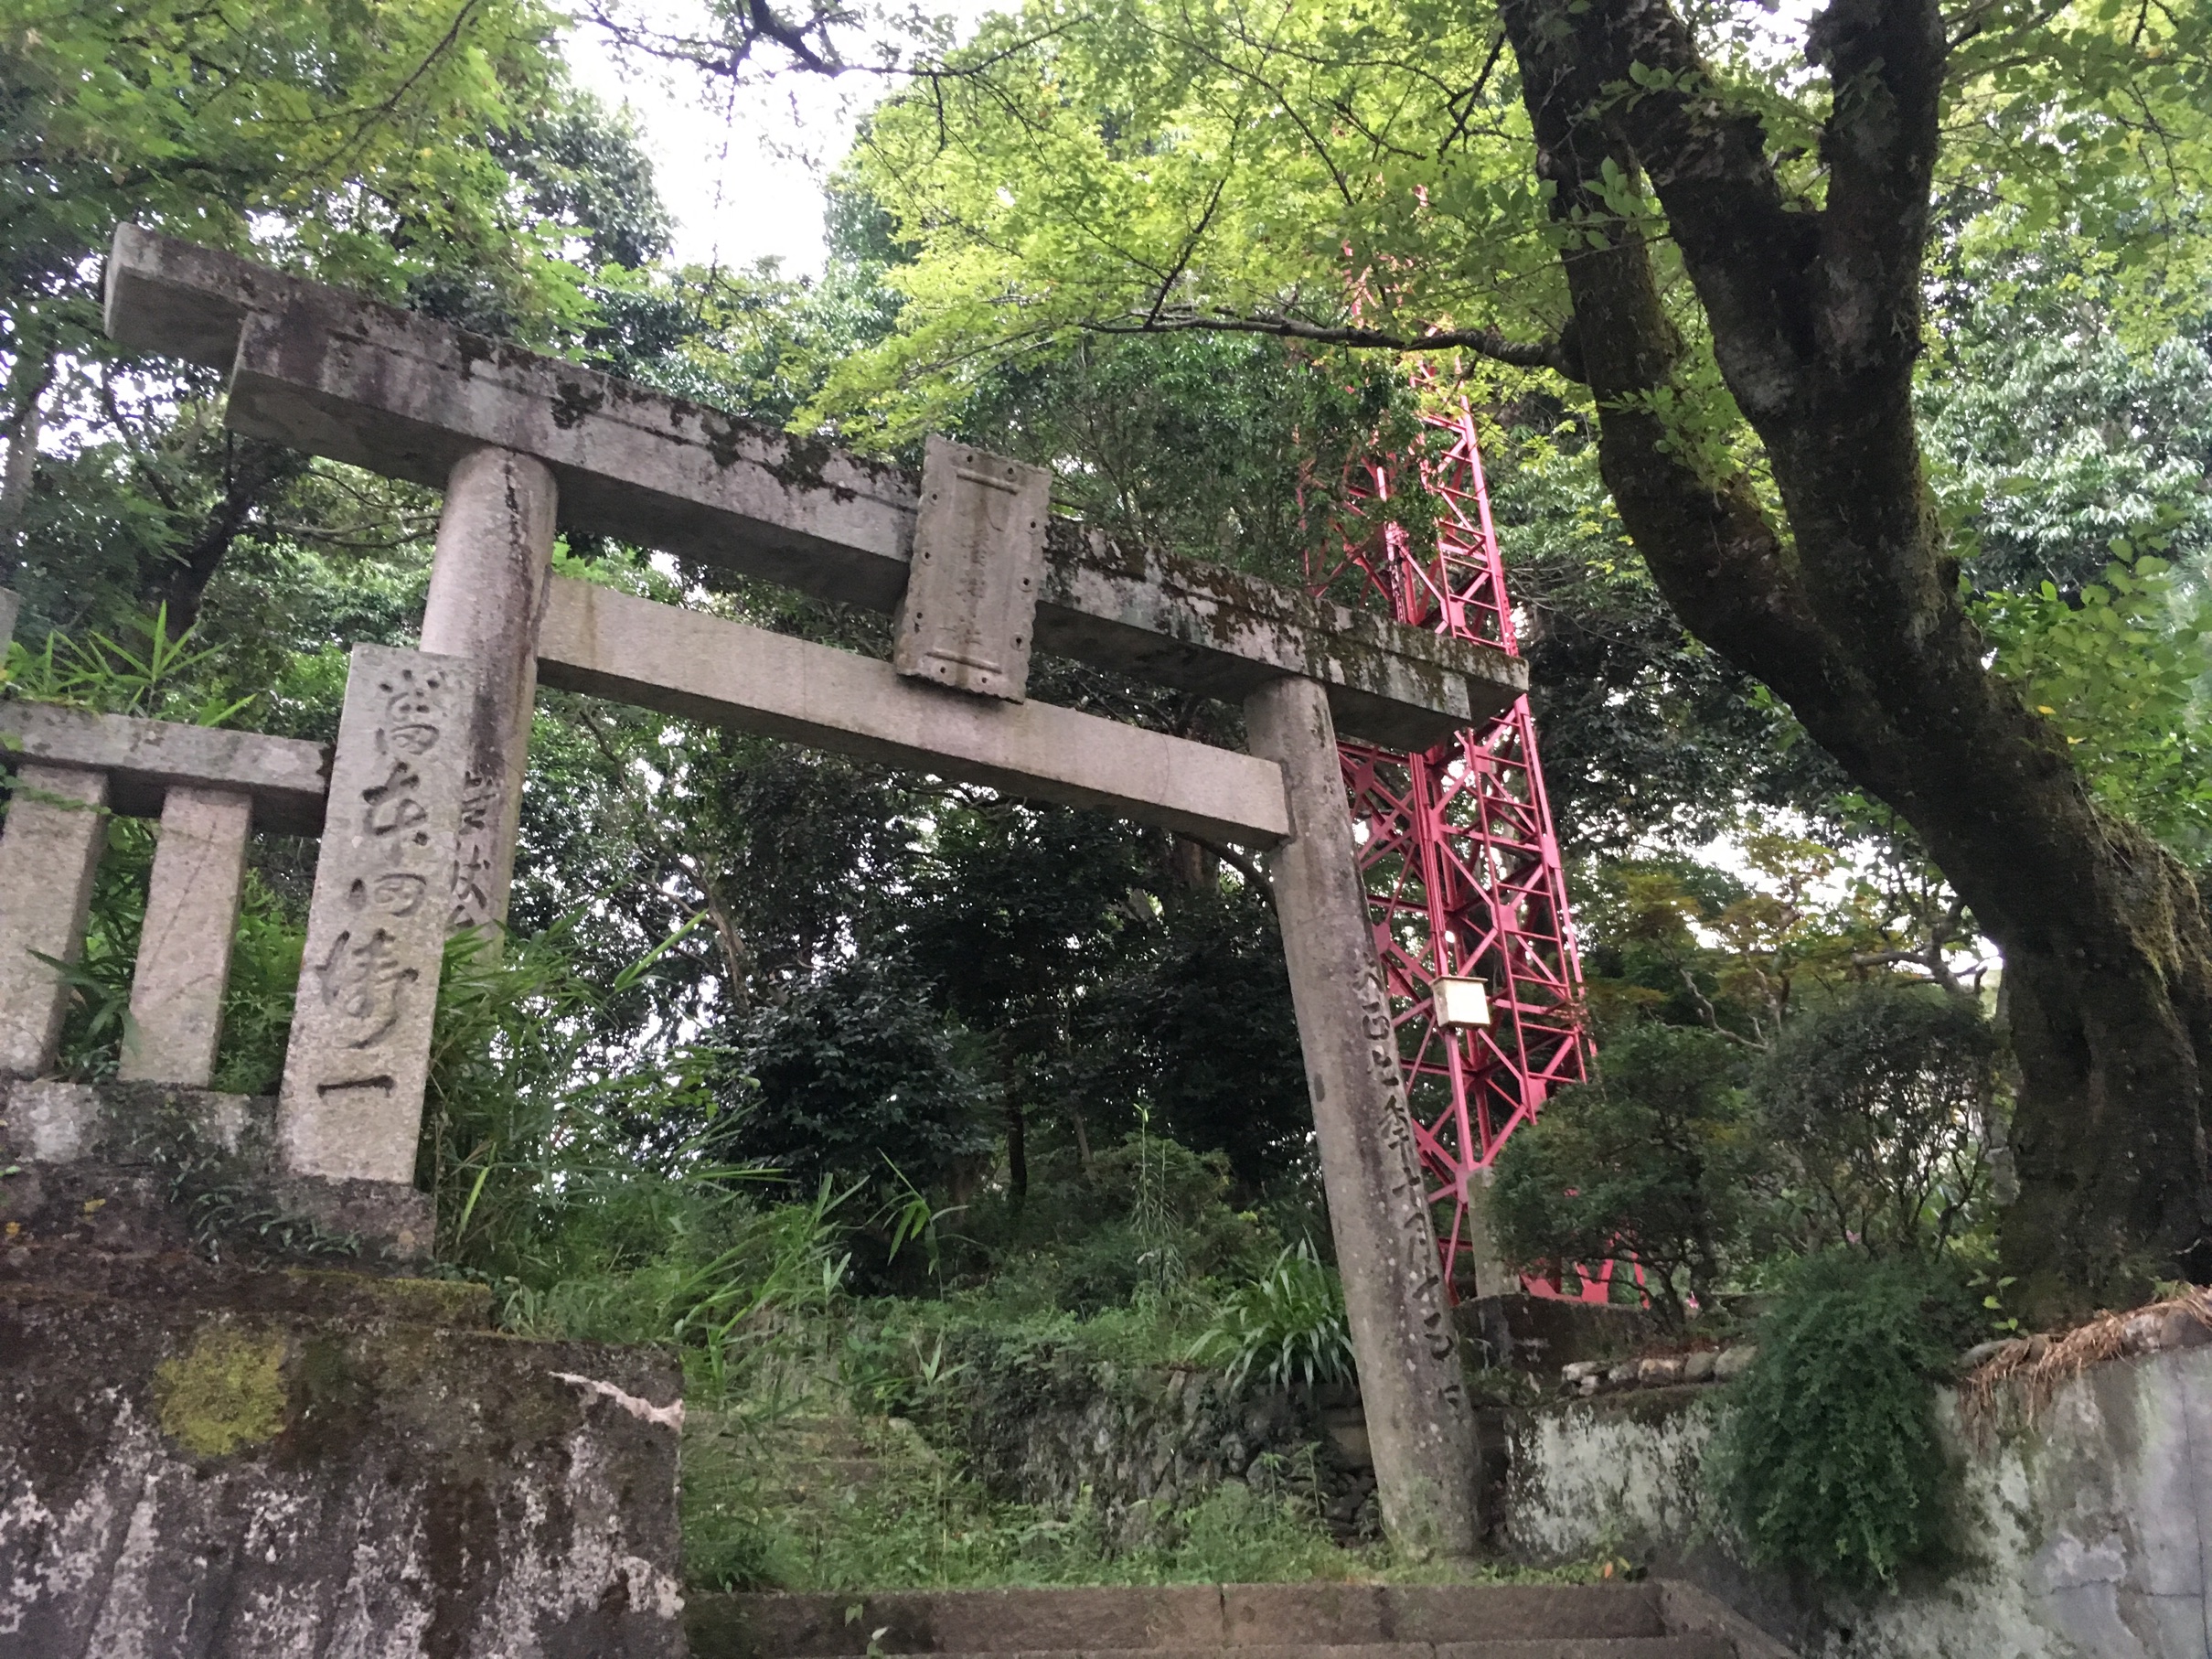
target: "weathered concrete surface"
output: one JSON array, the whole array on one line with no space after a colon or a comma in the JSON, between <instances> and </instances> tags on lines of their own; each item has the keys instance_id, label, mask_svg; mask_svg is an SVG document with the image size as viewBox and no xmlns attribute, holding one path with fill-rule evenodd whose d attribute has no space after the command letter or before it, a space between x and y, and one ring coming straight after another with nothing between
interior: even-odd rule
<instances>
[{"instance_id":1,"label":"weathered concrete surface","mask_svg":"<svg viewBox=\"0 0 2212 1659\"><path fill-rule=\"evenodd\" d=\"M508 907L536 684L538 636L548 596L550 552L556 530L557 490L550 469L531 457L488 446L464 455L450 476L440 519L421 638L422 650L469 661L476 667L476 690L466 732L468 757L448 922L454 930L505 921Z\"/></svg>"},{"instance_id":2,"label":"weathered concrete surface","mask_svg":"<svg viewBox=\"0 0 2212 1659\"><path fill-rule=\"evenodd\" d=\"M293 1174L409 1184L413 1176L463 800L476 677L474 666L459 659L383 647L356 646L352 658L309 915L300 986L279 1099L283 1164Z\"/></svg>"},{"instance_id":3,"label":"weathered concrete surface","mask_svg":"<svg viewBox=\"0 0 2212 1659\"><path fill-rule=\"evenodd\" d=\"M677 1566L676 1430L662 1419L680 1383L674 1359L649 1351L524 1341L434 1323L443 1301L385 1281L262 1275L285 1295L181 1298L167 1279L112 1295L0 1282L0 1659L287 1659L342 1654L366 1659L673 1659L683 1652Z\"/></svg>"},{"instance_id":4,"label":"weathered concrete surface","mask_svg":"<svg viewBox=\"0 0 2212 1659\"><path fill-rule=\"evenodd\" d=\"M2065 1386L2032 1423L2014 1410L1980 1438L1962 1426L1954 1395L1942 1396L1939 1418L1958 1485L1946 1542L1953 1565L1908 1576L1894 1595L1819 1596L1740 1565L1708 1495L1701 1466L1721 1405L1711 1391L1669 1389L1517 1417L1510 1433L1510 1476L1501 1519L1503 1541L1523 1557L1562 1559L1608 1548L1705 1582L1804 1654L1854 1659L2205 1659L2212 1641L2212 1347L2197 1347L2094 1365Z\"/></svg>"},{"instance_id":5,"label":"weathered concrete surface","mask_svg":"<svg viewBox=\"0 0 2212 1659\"><path fill-rule=\"evenodd\" d=\"M102 773L27 763L18 769L0 840L0 1076L37 1076L54 1064L66 1011L68 989L59 971L38 957L73 963L80 954L99 857L105 845L107 780Z\"/></svg>"},{"instance_id":6,"label":"weathered concrete surface","mask_svg":"<svg viewBox=\"0 0 2212 1659\"><path fill-rule=\"evenodd\" d=\"M1640 1309L1524 1294L1518 1290L1462 1300L1454 1311L1463 1340L1481 1342L1487 1365L1517 1366L1541 1377L1556 1378L1561 1365L1573 1362L1624 1360L1659 1337L1657 1323Z\"/></svg>"},{"instance_id":7,"label":"weathered concrete surface","mask_svg":"<svg viewBox=\"0 0 2212 1659\"><path fill-rule=\"evenodd\" d=\"M925 438L924 474L907 583L895 617L892 665L900 673L946 687L1019 701L1025 698L1049 512L1050 472L950 442L934 433Z\"/></svg>"},{"instance_id":8,"label":"weathered concrete surface","mask_svg":"<svg viewBox=\"0 0 2212 1659\"><path fill-rule=\"evenodd\" d=\"M0 761L44 763L106 772L110 778L110 806L122 816L160 817L167 789L175 786L240 791L252 797L257 830L294 834L318 834L324 817L330 753L324 745L258 733L98 713L61 706L0 702Z\"/></svg>"},{"instance_id":9,"label":"weathered concrete surface","mask_svg":"<svg viewBox=\"0 0 2212 1659\"><path fill-rule=\"evenodd\" d=\"M430 1198L409 1185L376 1181L331 1181L287 1173L279 1166L275 1100L144 1083L79 1084L43 1079L0 1085L0 1165L19 1166L0 1186L0 1219L9 1224L8 1250L30 1249L47 1260L210 1248L244 1261L338 1261L362 1270L404 1269L428 1257L433 1238Z\"/></svg>"},{"instance_id":10,"label":"weathered concrete surface","mask_svg":"<svg viewBox=\"0 0 2212 1659\"><path fill-rule=\"evenodd\" d=\"M1384 1529L1395 1544L1415 1557L1471 1555L1476 1540L1476 1447L1472 1418L1417 1160L1389 1006L1376 951L1327 702L1313 681L1288 679L1255 694L1245 704L1249 747L1282 765L1292 833L1267 859L1314 1113L1320 1155L1369 1431Z\"/></svg>"},{"instance_id":11,"label":"weathered concrete surface","mask_svg":"<svg viewBox=\"0 0 2212 1659\"><path fill-rule=\"evenodd\" d=\"M245 793L178 786L168 790L153 863L118 1076L123 1081L154 1081L203 1088L212 1080L220 1034L222 1004L240 904L252 799Z\"/></svg>"},{"instance_id":12,"label":"weathered concrete surface","mask_svg":"<svg viewBox=\"0 0 2212 1659\"><path fill-rule=\"evenodd\" d=\"M1045 703L988 701L911 681L881 661L589 584L556 578L540 639L540 673L547 685L614 698L684 717L733 726L1069 804L1103 807L1192 835L1264 848L1280 839L1288 826L1279 768L1271 762Z\"/></svg>"},{"instance_id":13,"label":"weathered concrete surface","mask_svg":"<svg viewBox=\"0 0 2212 1659\"><path fill-rule=\"evenodd\" d=\"M1222 700L1239 702L1285 672L1311 678L1323 686L1341 732L1405 752L1429 747L1509 708L1526 689L1526 664L1493 648L1403 626L1373 612L1356 610L1213 564L1116 543L1069 520L1055 520L1049 529L1047 566L1038 623L1039 649L1115 667L1132 675Z\"/></svg>"},{"instance_id":14,"label":"weathered concrete surface","mask_svg":"<svg viewBox=\"0 0 2212 1659\"><path fill-rule=\"evenodd\" d=\"M123 345L183 355L233 372L228 419L236 429L438 487L465 453L486 444L542 459L557 476L564 523L698 558L827 597L891 612L904 592L918 503L914 485L896 469L241 261L125 225L119 227L108 269L107 328ZM1051 525L1034 646L1213 696L1237 700L1286 671L1323 681L1343 730L1400 749L1426 747L1507 707L1526 688L1526 666L1493 648L1408 628L1208 564L1117 548L1069 523Z\"/></svg>"}]
</instances>

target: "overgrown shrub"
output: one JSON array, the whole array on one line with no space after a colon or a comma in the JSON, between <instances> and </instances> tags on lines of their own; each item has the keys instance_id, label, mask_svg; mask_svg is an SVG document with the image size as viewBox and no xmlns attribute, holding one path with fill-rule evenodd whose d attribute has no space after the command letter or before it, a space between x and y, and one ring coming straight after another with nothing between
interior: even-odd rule
<instances>
[{"instance_id":1,"label":"overgrown shrub","mask_svg":"<svg viewBox=\"0 0 2212 1659\"><path fill-rule=\"evenodd\" d=\"M894 1170L923 1188L942 1184L964 1164L988 1155L992 1133L977 1111L978 1083L962 1064L924 984L894 959L862 957L838 964L743 1021L720 1053L709 1079L725 1114L711 1142L721 1156L774 1166L804 1192L828 1178L843 1184L892 1183Z\"/></svg>"},{"instance_id":2,"label":"overgrown shrub","mask_svg":"<svg viewBox=\"0 0 2212 1659\"><path fill-rule=\"evenodd\" d=\"M957 1221L958 1247L948 1250L948 1275L969 1289L987 1283L1009 1312L1057 1311L1089 1318L1128 1307L1139 1293L1171 1282L1236 1281L1257 1277L1283 1247L1283 1232L1265 1215L1232 1204L1230 1162L1223 1152L1200 1153L1155 1131L1140 1130L1096 1151L1086 1166L1069 1155L1039 1158L1032 1165L1031 1192L1024 1200L1002 1188L978 1193Z\"/></svg>"},{"instance_id":3,"label":"overgrown shrub","mask_svg":"<svg viewBox=\"0 0 2212 1659\"><path fill-rule=\"evenodd\" d=\"M1989 1195L1991 1129L1998 1101L1999 1039L1973 1000L1932 987L1878 982L1801 1015L1787 1026L1754 1072L1750 1091L1761 1137L1777 1156L1783 1215L1802 1249L1851 1246L1870 1252L1939 1253L1965 1230Z\"/></svg>"},{"instance_id":4,"label":"overgrown shrub","mask_svg":"<svg viewBox=\"0 0 2212 1659\"><path fill-rule=\"evenodd\" d=\"M1631 1028L1602 1051L1600 1080L1560 1090L1537 1120L1512 1136L1499 1160L1491 1200L1497 1243L1508 1258L1525 1266L1588 1264L1631 1256L1645 1268L1643 1285L1656 1314L1672 1329L1683 1325L1687 1297L1710 1298L1745 1230L1749 1205L1748 1177L1759 1160L1738 1086L1742 1052L1715 1033L1698 1029L1646 1024Z\"/></svg>"},{"instance_id":5,"label":"overgrown shrub","mask_svg":"<svg viewBox=\"0 0 2212 1659\"><path fill-rule=\"evenodd\" d=\"M1931 1555L1941 1519L1945 1466L1933 1422L1934 1387L1972 1329L1972 1303L1946 1268L1913 1257L1874 1258L1837 1249L1798 1263L1772 1311L1760 1322L1757 1359L1738 1384L1707 1467L1753 1561L1859 1589L1890 1582L1903 1566Z\"/></svg>"}]
</instances>

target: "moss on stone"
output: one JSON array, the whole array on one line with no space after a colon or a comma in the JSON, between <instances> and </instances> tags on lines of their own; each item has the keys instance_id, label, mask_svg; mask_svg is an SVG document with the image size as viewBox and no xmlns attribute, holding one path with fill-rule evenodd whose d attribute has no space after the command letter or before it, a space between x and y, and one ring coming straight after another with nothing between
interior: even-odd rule
<instances>
[{"instance_id":1,"label":"moss on stone","mask_svg":"<svg viewBox=\"0 0 2212 1659\"><path fill-rule=\"evenodd\" d=\"M282 1334L254 1334L226 1326L202 1328L187 1352L159 1364L154 1376L154 1398L159 1425L166 1435L198 1455L220 1456L272 1440L285 1427L288 1397L283 1375L286 1343Z\"/></svg>"},{"instance_id":2,"label":"moss on stone","mask_svg":"<svg viewBox=\"0 0 2212 1659\"><path fill-rule=\"evenodd\" d=\"M494 1323L490 1287L476 1281L374 1277L338 1269L292 1268L284 1270L285 1279L305 1290L325 1289L334 1300L341 1297L365 1304L363 1316L452 1329L486 1330Z\"/></svg>"}]
</instances>

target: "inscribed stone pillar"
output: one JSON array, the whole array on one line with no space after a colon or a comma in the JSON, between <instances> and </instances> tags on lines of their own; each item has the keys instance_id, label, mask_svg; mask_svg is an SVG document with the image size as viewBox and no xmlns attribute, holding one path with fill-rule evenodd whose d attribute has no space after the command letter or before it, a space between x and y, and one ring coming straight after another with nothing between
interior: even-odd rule
<instances>
[{"instance_id":1,"label":"inscribed stone pillar","mask_svg":"<svg viewBox=\"0 0 2212 1659\"><path fill-rule=\"evenodd\" d=\"M464 659L476 666L477 687L467 726L468 760L461 835L452 883L449 926L455 930L505 920L537 676L536 645L550 589L550 557L556 527L557 489L553 475L542 461L489 445L464 455L450 476L439 526L421 643L423 651Z\"/></svg>"},{"instance_id":2,"label":"inscribed stone pillar","mask_svg":"<svg viewBox=\"0 0 2212 1659\"><path fill-rule=\"evenodd\" d=\"M279 1121L284 1164L293 1173L406 1183L412 1180L468 762L469 720L476 701L474 666L452 658L384 647L356 646L352 658L308 920L301 979L280 1097Z\"/></svg>"},{"instance_id":3,"label":"inscribed stone pillar","mask_svg":"<svg viewBox=\"0 0 2212 1659\"><path fill-rule=\"evenodd\" d=\"M1395 1545L1414 1557L1470 1555L1475 1544L1476 1451L1473 1422L1414 1141L1396 1043L1361 879L1332 722L1320 684L1293 677L1264 686L1245 700L1249 748L1284 769L1291 835L1267 856L1315 1119L1319 1150L1385 1529Z\"/></svg>"},{"instance_id":4,"label":"inscribed stone pillar","mask_svg":"<svg viewBox=\"0 0 2212 1659\"><path fill-rule=\"evenodd\" d=\"M106 833L107 777L102 773L26 763L16 776L0 842L0 1076L36 1077L48 1070L55 1062L69 990L61 975L39 957L74 963L81 950L94 880Z\"/></svg>"},{"instance_id":5,"label":"inscribed stone pillar","mask_svg":"<svg viewBox=\"0 0 2212 1659\"><path fill-rule=\"evenodd\" d=\"M173 785L166 795L131 994L131 1021L123 1039L118 1078L205 1088L212 1080L221 1026L222 1004L238 920L252 805L249 793Z\"/></svg>"}]
</instances>

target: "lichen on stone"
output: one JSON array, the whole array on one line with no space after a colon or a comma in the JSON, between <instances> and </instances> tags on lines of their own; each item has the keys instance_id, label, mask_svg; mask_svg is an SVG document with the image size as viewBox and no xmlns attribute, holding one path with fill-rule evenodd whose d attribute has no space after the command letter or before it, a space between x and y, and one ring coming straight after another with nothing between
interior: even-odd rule
<instances>
[{"instance_id":1,"label":"lichen on stone","mask_svg":"<svg viewBox=\"0 0 2212 1659\"><path fill-rule=\"evenodd\" d=\"M283 1373L286 1345L281 1333L255 1334L219 1324L202 1329L187 1352L161 1363L155 1370L154 1397L157 1419L164 1433L197 1455L221 1456L272 1440L286 1427L287 1392Z\"/></svg>"}]
</instances>

